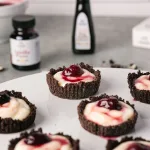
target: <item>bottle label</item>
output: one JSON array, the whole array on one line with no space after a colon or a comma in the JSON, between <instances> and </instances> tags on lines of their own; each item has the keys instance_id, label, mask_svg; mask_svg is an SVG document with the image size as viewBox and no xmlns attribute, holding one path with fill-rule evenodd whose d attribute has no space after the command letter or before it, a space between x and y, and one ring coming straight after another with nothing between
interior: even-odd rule
<instances>
[{"instance_id":1,"label":"bottle label","mask_svg":"<svg viewBox=\"0 0 150 150\"><path fill-rule=\"evenodd\" d=\"M76 26L75 35L75 49L80 50L90 50L91 48L91 38L89 24L88 18L86 14L82 12L80 13L79 14L77 18Z\"/></svg>"},{"instance_id":2,"label":"bottle label","mask_svg":"<svg viewBox=\"0 0 150 150\"><path fill-rule=\"evenodd\" d=\"M10 42L11 54L11 58L12 64L20 66L28 66L36 64L40 62L40 51L39 38L32 39L28 40L20 40L12 39L11 37Z\"/></svg>"}]
</instances>

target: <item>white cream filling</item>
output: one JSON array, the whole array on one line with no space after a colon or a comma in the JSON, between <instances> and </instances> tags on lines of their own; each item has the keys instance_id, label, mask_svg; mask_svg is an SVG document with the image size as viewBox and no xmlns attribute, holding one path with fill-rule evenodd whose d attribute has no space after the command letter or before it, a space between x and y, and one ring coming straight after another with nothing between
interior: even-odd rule
<instances>
[{"instance_id":1,"label":"white cream filling","mask_svg":"<svg viewBox=\"0 0 150 150\"><path fill-rule=\"evenodd\" d=\"M89 120L96 123L97 124L105 126L112 126L120 124L124 122L133 117L134 113L134 111L132 107L124 103L119 101L119 102L123 108L123 109L119 111L120 110L110 110L106 108L102 107L98 107L97 104L99 102L95 102L87 104L84 111L84 114L88 120Z\"/></svg>"},{"instance_id":2,"label":"white cream filling","mask_svg":"<svg viewBox=\"0 0 150 150\"><path fill-rule=\"evenodd\" d=\"M72 82L64 80L63 78L62 71L57 72L54 76L54 78L58 81L60 86L64 87L66 84L71 83L78 83L82 81L83 82L91 82L95 79L95 75L88 71L89 70L83 69L81 69L85 72L79 77L68 77L70 76L66 77L71 80L79 79L79 78L83 80L80 81Z\"/></svg>"},{"instance_id":3,"label":"white cream filling","mask_svg":"<svg viewBox=\"0 0 150 150\"><path fill-rule=\"evenodd\" d=\"M150 143L145 141L127 141L129 142L125 142L121 144L114 149L112 150L125 150L132 144L136 143L140 143L144 145L150 146Z\"/></svg>"},{"instance_id":4,"label":"white cream filling","mask_svg":"<svg viewBox=\"0 0 150 150\"><path fill-rule=\"evenodd\" d=\"M150 90L150 78L149 80L150 76L148 75L143 75L141 76L135 80L135 87L140 90Z\"/></svg>"},{"instance_id":5,"label":"white cream filling","mask_svg":"<svg viewBox=\"0 0 150 150\"><path fill-rule=\"evenodd\" d=\"M14 120L22 120L26 118L29 114L30 112L30 108L27 103L23 100L18 98L11 97L10 102L7 103L2 106L0 106L0 117L4 119L7 118L12 118Z\"/></svg>"},{"instance_id":6,"label":"white cream filling","mask_svg":"<svg viewBox=\"0 0 150 150\"><path fill-rule=\"evenodd\" d=\"M27 145L24 141L24 139L23 139L19 142L17 143L14 149L15 150L72 150L72 147L69 141L66 137L57 135L52 135L49 137L53 140L48 143L44 143L46 144L41 145L38 147L39 146L35 146ZM60 139L64 140L69 144L62 145L59 141L55 141L55 139Z\"/></svg>"}]
</instances>

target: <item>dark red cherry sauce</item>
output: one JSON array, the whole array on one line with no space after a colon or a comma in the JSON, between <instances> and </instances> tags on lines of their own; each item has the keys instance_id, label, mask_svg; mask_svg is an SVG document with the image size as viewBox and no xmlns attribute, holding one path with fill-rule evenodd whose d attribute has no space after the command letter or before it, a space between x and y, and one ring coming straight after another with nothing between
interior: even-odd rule
<instances>
[{"instance_id":1,"label":"dark red cherry sauce","mask_svg":"<svg viewBox=\"0 0 150 150\"><path fill-rule=\"evenodd\" d=\"M67 68L62 72L63 76L77 77L81 76L84 72L83 71L78 65L71 65L71 66Z\"/></svg>"},{"instance_id":2,"label":"dark red cherry sauce","mask_svg":"<svg viewBox=\"0 0 150 150\"><path fill-rule=\"evenodd\" d=\"M118 98L112 97L108 97L110 98L104 98L99 101L97 105L98 107L102 107L112 110L121 110L122 108L122 107L119 103L117 99Z\"/></svg>"},{"instance_id":3,"label":"dark red cherry sauce","mask_svg":"<svg viewBox=\"0 0 150 150\"><path fill-rule=\"evenodd\" d=\"M77 65L71 65L71 66L67 68L62 72L62 76L64 77L62 77L65 81L74 82L79 82L87 78L92 78L93 80L93 77L89 75L83 76L82 76L84 72L81 67L80 67ZM68 77L76 77L73 79Z\"/></svg>"},{"instance_id":4,"label":"dark red cherry sauce","mask_svg":"<svg viewBox=\"0 0 150 150\"><path fill-rule=\"evenodd\" d=\"M0 7L5 6L12 5L12 3L6 3L0 2Z\"/></svg>"},{"instance_id":5,"label":"dark red cherry sauce","mask_svg":"<svg viewBox=\"0 0 150 150\"><path fill-rule=\"evenodd\" d=\"M0 94L0 106L4 105L4 104L9 102L10 100L10 96L5 93L1 93L3 94Z\"/></svg>"},{"instance_id":6,"label":"dark red cherry sauce","mask_svg":"<svg viewBox=\"0 0 150 150\"><path fill-rule=\"evenodd\" d=\"M45 134L39 133L35 133L31 135L26 138L24 142L28 145L35 146L35 147L39 147L43 145L52 141L56 141L59 142L63 147L63 145L67 145L68 143L68 141L64 139L58 138L52 139Z\"/></svg>"},{"instance_id":7,"label":"dark red cherry sauce","mask_svg":"<svg viewBox=\"0 0 150 150\"><path fill-rule=\"evenodd\" d=\"M119 103L116 97L110 97L108 98L103 98L100 100L99 101L97 104L98 107L102 107L106 108L110 110L116 110L121 111L123 109L121 105ZM110 112L106 112L103 114L107 114L105 115L109 116L115 120L119 123L122 123L123 120L122 117L113 117L108 113Z\"/></svg>"},{"instance_id":8,"label":"dark red cherry sauce","mask_svg":"<svg viewBox=\"0 0 150 150\"><path fill-rule=\"evenodd\" d=\"M146 145L139 143L133 143L135 144L131 144L127 149L128 150L150 150L150 145L149 147Z\"/></svg>"},{"instance_id":9,"label":"dark red cherry sauce","mask_svg":"<svg viewBox=\"0 0 150 150\"><path fill-rule=\"evenodd\" d=\"M42 134L36 133L35 134L28 136L25 140L25 142L27 145L38 146L45 144L51 141L51 140L46 134Z\"/></svg>"}]
</instances>

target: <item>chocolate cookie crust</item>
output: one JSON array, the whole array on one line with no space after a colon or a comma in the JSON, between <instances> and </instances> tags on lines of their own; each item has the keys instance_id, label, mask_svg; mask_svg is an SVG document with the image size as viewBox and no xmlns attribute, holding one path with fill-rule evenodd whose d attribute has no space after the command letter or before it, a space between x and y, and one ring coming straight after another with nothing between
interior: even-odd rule
<instances>
[{"instance_id":1,"label":"chocolate cookie crust","mask_svg":"<svg viewBox=\"0 0 150 150\"><path fill-rule=\"evenodd\" d=\"M36 109L35 105L34 105L28 101L29 100L25 97L21 95L23 94L21 92L9 91L5 90L7 91L4 91L0 92L0 94L3 94L4 93L8 95L9 96L22 99L23 100L29 105L30 109L30 115L29 113L28 117L21 121L22 120L14 120L10 118L6 118L4 119L0 117L0 133L12 133L21 131L25 129L26 129L33 124L35 119L36 113Z\"/></svg>"},{"instance_id":2,"label":"chocolate cookie crust","mask_svg":"<svg viewBox=\"0 0 150 150\"><path fill-rule=\"evenodd\" d=\"M125 142L132 141L141 141L150 142L150 141L148 141L140 137L135 138L131 137L124 137L121 141L113 140L108 140L106 147L106 150L112 150L121 144Z\"/></svg>"},{"instance_id":3,"label":"chocolate cookie crust","mask_svg":"<svg viewBox=\"0 0 150 150\"><path fill-rule=\"evenodd\" d=\"M90 103L95 102L103 98L107 98L111 97L103 93L103 95L96 97L91 97L89 102L86 100L81 102L78 107L78 114L80 123L83 128L93 134L101 136L112 137L123 135L129 133L134 127L137 120L138 114L135 109L133 104L132 106L128 101L126 102L121 98L116 95L114 96L113 94L112 96L117 98L119 102L120 101L121 101L129 105L133 108L134 112L134 116L130 119L125 122L122 123L122 124L114 126L105 126L99 125L89 120L87 120L84 114L84 112L86 105Z\"/></svg>"},{"instance_id":4,"label":"chocolate cookie crust","mask_svg":"<svg viewBox=\"0 0 150 150\"><path fill-rule=\"evenodd\" d=\"M138 73L129 73L128 76L128 83L130 90L131 95L133 96L135 100L140 101L140 102L150 104L150 91L146 90L140 90L135 87L135 80L141 76L144 75L150 75L150 72L143 73L140 71L136 72Z\"/></svg>"},{"instance_id":5,"label":"chocolate cookie crust","mask_svg":"<svg viewBox=\"0 0 150 150\"><path fill-rule=\"evenodd\" d=\"M78 64L80 67L87 70L95 75L95 80L94 80L91 82L87 82L71 83L67 84L63 87L60 86L57 80L53 77L57 72L62 71L67 67L64 67L56 69L50 69L50 70L46 77L47 79L47 83L49 87L50 91L52 94L61 98L68 99L79 99L86 98L95 94L98 90L100 85L101 77L100 72L99 70L95 71L92 66L91 66L87 64L82 63Z\"/></svg>"},{"instance_id":6,"label":"chocolate cookie crust","mask_svg":"<svg viewBox=\"0 0 150 150\"><path fill-rule=\"evenodd\" d=\"M18 142L24 138L25 138L33 134L38 132L39 133L43 133L42 129L40 127L38 130L34 130L34 129L29 132L27 132L21 133L19 138L12 139L9 144L8 149L9 150L14 150L15 147ZM74 150L80 150L79 144L79 140L74 140L71 136L63 134L64 133L58 133L54 135L58 135L66 137L70 142L73 149Z\"/></svg>"}]
</instances>

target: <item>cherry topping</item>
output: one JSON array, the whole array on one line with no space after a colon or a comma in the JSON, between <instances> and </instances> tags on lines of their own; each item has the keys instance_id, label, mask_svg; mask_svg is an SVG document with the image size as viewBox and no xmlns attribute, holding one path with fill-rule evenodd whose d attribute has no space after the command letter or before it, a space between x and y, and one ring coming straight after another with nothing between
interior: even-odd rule
<instances>
[{"instance_id":1,"label":"cherry topping","mask_svg":"<svg viewBox=\"0 0 150 150\"><path fill-rule=\"evenodd\" d=\"M62 73L64 76L69 76L76 77L81 76L84 72L83 71L79 66L75 65L71 65L71 66L65 69Z\"/></svg>"},{"instance_id":2,"label":"cherry topping","mask_svg":"<svg viewBox=\"0 0 150 150\"><path fill-rule=\"evenodd\" d=\"M112 110L121 110L122 109L121 105L117 102L119 101L114 97L110 97L108 98L104 98L99 101L97 105L97 106L106 108Z\"/></svg>"},{"instance_id":3,"label":"cherry topping","mask_svg":"<svg viewBox=\"0 0 150 150\"><path fill-rule=\"evenodd\" d=\"M10 100L10 96L5 93L1 93L0 96L0 105L2 105L9 102Z\"/></svg>"},{"instance_id":4,"label":"cherry topping","mask_svg":"<svg viewBox=\"0 0 150 150\"><path fill-rule=\"evenodd\" d=\"M134 143L136 144L131 144L128 148L127 150L150 150L150 147L147 146L140 143Z\"/></svg>"},{"instance_id":5,"label":"cherry topping","mask_svg":"<svg viewBox=\"0 0 150 150\"><path fill-rule=\"evenodd\" d=\"M33 133L35 134L30 135L25 139L25 143L28 145L32 145L36 146L44 144L49 142L52 140L45 134L37 133Z\"/></svg>"}]
</instances>

